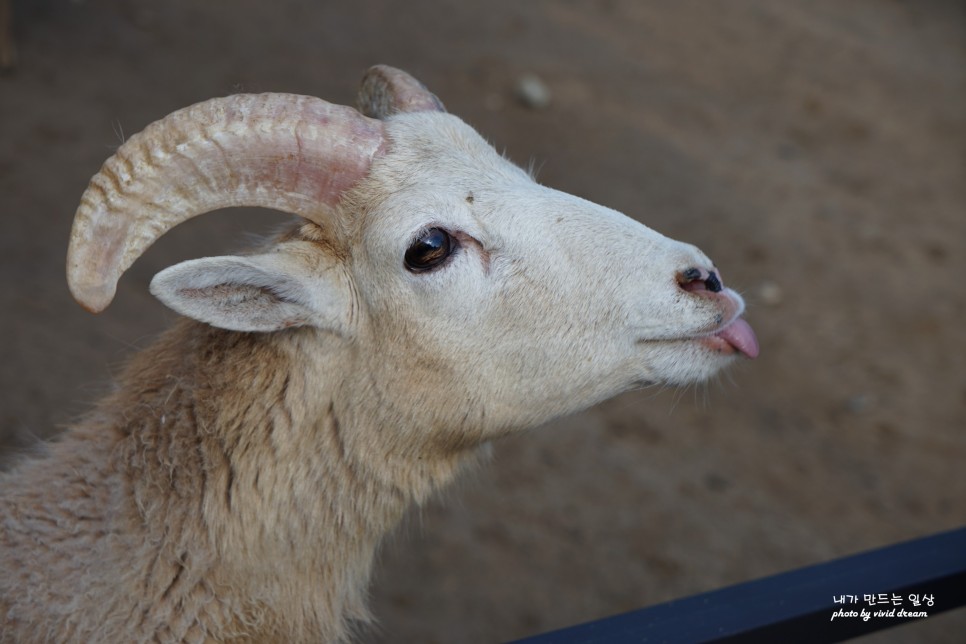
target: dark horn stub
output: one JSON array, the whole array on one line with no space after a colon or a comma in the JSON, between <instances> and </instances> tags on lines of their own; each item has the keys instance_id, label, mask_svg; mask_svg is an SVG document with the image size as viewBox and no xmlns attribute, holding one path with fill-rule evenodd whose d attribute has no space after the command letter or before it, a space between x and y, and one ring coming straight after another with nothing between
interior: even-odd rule
<instances>
[{"instance_id":1,"label":"dark horn stub","mask_svg":"<svg viewBox=\"0 0 966 644\"><path fill-rule=\"evenodd\" d=\"M421 83L412 76L401 70L383 65L376 65L367 70L362 80L357 98L357 107L362 114L372 118L384 119L399 112L421 112L425 111L446 112L442 102Z\"/></svg>"}]
</instances>

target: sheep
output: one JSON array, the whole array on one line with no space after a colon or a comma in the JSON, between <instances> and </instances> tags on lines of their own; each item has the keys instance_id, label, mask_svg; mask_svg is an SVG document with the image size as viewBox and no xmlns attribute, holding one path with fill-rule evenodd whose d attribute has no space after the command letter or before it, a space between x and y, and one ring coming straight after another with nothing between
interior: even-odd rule
<instances>
[{"instance_id":1,"label":"sheep","mask_svg":"<svg viewBox=\"0 0 966 644\"><path fill-rule=\"evenodd\" d=\"M296 224L248 254L188 260L159 272L150 284L151 293L184 317L127 364L114 391L45 451L0 478L0 642L342 642L371 620L365 598L376 548L411 506L420 504L473 463L492 441L648 383L686 384L706 379L740 356L755 358L759 348L739 295L722 284L719 271L697 247L670 239L617 212L541 185L498 153L417 81L403 71L376 65L364 75L357 110L309 97L283 94L237 95L203 102L172 113L126 141L92 179L76 212L68 252L68 282L75 300L94 313L109 306L121 275L149 245L181 221L215 209L244 205L269 207L299 216Z\"/></svg>"}]
</instances>

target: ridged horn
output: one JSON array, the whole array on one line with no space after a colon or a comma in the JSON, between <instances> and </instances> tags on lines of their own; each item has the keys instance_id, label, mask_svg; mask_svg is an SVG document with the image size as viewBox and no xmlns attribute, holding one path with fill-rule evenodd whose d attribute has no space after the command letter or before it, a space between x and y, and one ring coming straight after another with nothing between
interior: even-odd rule
<instances>
[{"instance_id":1,"label":"ridged horn","mask_svg":"<svg viewBox=\"0 0 966 644\"><path fill-rule=\"evenodd\" d=\"M68 285L75 299L87 310L100 313L112 302L120 276L155 241L173 227L197 215L230 206L260 206L295 214L322 225L327 225L343 194L368 175L373 158L382 153L385 142L382 124L348 107L331 104L313 97L285 94L233 95L207 101L179 110L153 123L124 143L92 179L75 214L67 258Z\"/></svg>"},{"instance_id":2,"label":"ridged horn","mask_svg":"<svg viewBox=\"0 0 966 644\"><path fill-rule=\"evenodd\" d=\"M399 112L410 112L433 111L444 112L445 108L440 100L416 79L404 71L384 65L376 65L367 70L363 78L357 97L357 106L360 112L372 118L383 119Z\"/></svg>"}]
</instances>

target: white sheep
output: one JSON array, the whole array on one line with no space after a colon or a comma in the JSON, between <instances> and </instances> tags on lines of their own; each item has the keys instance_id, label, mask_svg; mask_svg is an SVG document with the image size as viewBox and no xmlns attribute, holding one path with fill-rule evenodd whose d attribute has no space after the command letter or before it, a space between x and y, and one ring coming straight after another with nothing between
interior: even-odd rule
<instances>
[{"instance_id":1,"label":"white sheep","mask_svg":"<svg viewBox=\"0 0 966 644\"><path fill-rule=\"evenodd\" d=\"M362 113L310 97L275 94L229 96L179 110L130 138L92 179L75 217L68 257L68 281L76 300L93 312L108 306L120 276L150 244L182 220L226 206L258 205L300 215L304 221L255 254L189 260L158 273L150 291L186 318L129 363L113 393L37 458L0 477L0 612L3 642L310 642L343 640L370 618L364 602L375 550L406 510L452 479L489 440L567 414L644 383L689 383L706 378L741 353L753 358L759 350L737 294L722 286L712 262L695 247L668 239L622 214L540 185L497 153L408 74L377 66L367 72L360 95Z\"/></svg>"}]
</instances>

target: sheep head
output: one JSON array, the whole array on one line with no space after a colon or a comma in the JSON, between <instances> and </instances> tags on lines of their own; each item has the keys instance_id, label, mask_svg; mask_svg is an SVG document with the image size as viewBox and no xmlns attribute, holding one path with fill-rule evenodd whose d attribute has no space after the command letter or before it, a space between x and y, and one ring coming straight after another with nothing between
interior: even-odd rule
<instances>
[{"instance_id":1,"label":"sheep head","mask_svg":"<svg viewBox=\"0 0 966 644\"><path fill-rule=\"evenodd\" d=\"M315 329L320 342L354 347L347 377L361 395L377 394L380 403L426 428L460 427L468 444L577 410L645 382L688 383L708 378L739 354L754 358L758 351L753 332L741 316L745 305L739 295L723 286L714 264L694 246L674 241L613 210L540 185L503 157L408 74L381 65L368 71L359 94L361 112L308 97L277 94L229 96L185 108L153 124L124 144L93 179L76 214L68 257L68 280L76 300L94 312L108 306L120 276L155 239L192 216L227 206L258 205L296 214L308 221L301 234L282 237L262 254L194 259L163 270L152 280L151 291L173 310L206 323L233 331L271 333L294 327Z\"/></svg>"}]
</instances>

